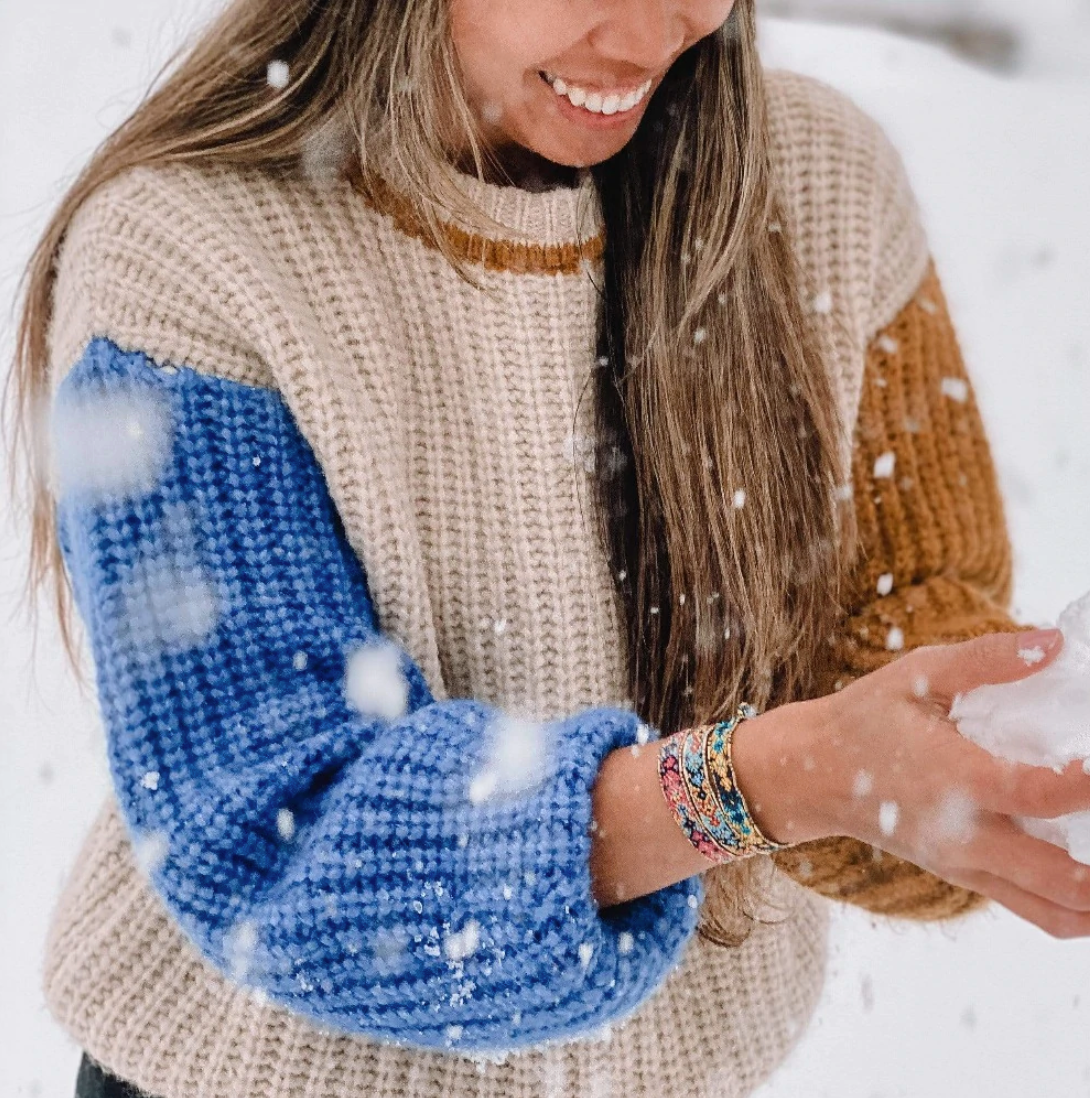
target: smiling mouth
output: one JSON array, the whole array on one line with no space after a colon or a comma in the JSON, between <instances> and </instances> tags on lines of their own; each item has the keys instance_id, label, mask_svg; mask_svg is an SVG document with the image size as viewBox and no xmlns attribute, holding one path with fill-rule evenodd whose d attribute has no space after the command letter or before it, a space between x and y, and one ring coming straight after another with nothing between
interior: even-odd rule
<instances>
[{"instance_id":1,"label":"smiling mouth","mask_svg":"<svg viewBox=\"0 0 1090 1098\"><path fill-rule=\"evenodd\" d=\"M542 70L539 75L559 97L565 98L574 106L590 113L609 116L628 112L644 101L652 86L654 80L649 80L635 89L602 92L585 88Z\"/></svg>"}]
</instances>

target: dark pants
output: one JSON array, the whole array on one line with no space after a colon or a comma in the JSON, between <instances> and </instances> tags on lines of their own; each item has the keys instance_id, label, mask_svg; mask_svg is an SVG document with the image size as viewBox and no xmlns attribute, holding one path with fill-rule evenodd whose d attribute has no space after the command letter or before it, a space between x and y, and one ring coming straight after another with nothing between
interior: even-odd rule
<instances>
[{"instance_id":1,"label":"dark pants","mask_svg":"<svg viewBox=\"0 0 1090 1098\"><path fill-rule=\"evenodd\" d=\"M131 1084L111 1074L94 1062L85 1052L79 1067L74 1098L153 1098Z\"/></svg>"}]
</instances>

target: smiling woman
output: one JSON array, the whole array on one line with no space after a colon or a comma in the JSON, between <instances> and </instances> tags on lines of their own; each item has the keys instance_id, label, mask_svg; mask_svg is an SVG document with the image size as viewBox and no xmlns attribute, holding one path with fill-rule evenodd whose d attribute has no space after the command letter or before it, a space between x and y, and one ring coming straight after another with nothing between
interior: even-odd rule
<instances>
[{"instance_id":1,"label":"smiling woman","mask_svg":"<svg viewBox=\"0 0 1090 1098\"><path fill-rule=\"evenodd\" d=\"M734 0L700 0L684 3L571 4L568 0L546 0L536 5L505 3L501 0L452 0L451 34L465 78L467 92L484 123L480 134L493 150L530 150L552 165L585 166L601 163L620 151L633 138L651 94L681 54L725 24ZM549 95L544 85L551 86L557 95Z\"/></svg>"},{"instance_id":2,"label":"smiling woman","mask_svg":"<svg viewBox=\"0 0 1090 1098\"><path fill-rule=\"evenodd\" d=\"M37 579L54 577L63 611L71 590L92 643L112 784L51 923L43 984L51 1012L105 1074L158 1096L495 1098L616 1093L745 1096L776 1067L806 1025L822 985L827 897L906 917L937 920L977 909L987 895L1058 935L1087 933L1090 889L1064 855L1012 830L1011 815L1054 815L1090 804L1090 777L1005 770L959 739L945 712L956 692L1034 673L1017 654L1007 616L1010 558L990 455L901 161L877 126L842 96L813 81L759 67L751 2L628 0L591 4L457 0L235 0L95 157L64 198L31 261L13 378L27 454L42 453L40 404L51 404L56 469L32 465ZM934 822L954 794L969 825L948 836ZM1059 638L1033 637L1048 665Z\"/></svg>"}]
</instances>

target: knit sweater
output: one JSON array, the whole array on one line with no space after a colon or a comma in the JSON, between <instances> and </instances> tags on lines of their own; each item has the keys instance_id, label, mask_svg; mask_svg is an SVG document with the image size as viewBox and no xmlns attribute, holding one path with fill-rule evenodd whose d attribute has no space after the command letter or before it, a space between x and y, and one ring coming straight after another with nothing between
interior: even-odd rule
<instances>
[{"instance_id":1,"label":"knit sweater","mask_svg":"<svg viewBox=\"0 0 1090 1098\"><path fill-rule=\"evenodd\" d=\"M49 930L43 989L54 1016L102 1065L162 1098L342 1098L373 1095L747 1094L775 1067L801 1032L820 992L826 927L822 901L770 867L770 912L741 947L723 950L692 934L691 881L612 912L593 909L586 870L589 786L605 752L642 734L627 706L623 632L614 584L593 528L593 493L578 441L593 434L593 410L579 397L594 366L601 219L589 174L576 189L532 194L451 174L455 184L506 233L484 239L472 225L449 225L449 244L479 266L473 287L421 236L407 199L369 208L350 184L207 167L133 170L99 190L77 213L58 262L51 357L64 436L104 397L122 428L138 415L136 473L71 457L59 486L63 545L92 642L114 786L68 879ZM854 461L864 551L857 593L827 684L885 658L875 625L895 620L910 645L1004 625L1006 539L986 446L971 398L951 402L933 373L963 377L940 294L930 289L927 245L899 158L874 123L832 90L794 75L770 74L772 151L842 416L844 453ZM846 839L784 861L797 880L884 910L933 917L972 907L974 898L894 859L864 861ZM527 785L511 792L489 775L489 729L497 710L532 715L548 747ZM344 690L344 662L362 649L395 673L392 691ZM874 448L898 453L897 507L867 462ZM870 571L894 572L896 592L883 608Z\"/></svg>"}]
</instances>

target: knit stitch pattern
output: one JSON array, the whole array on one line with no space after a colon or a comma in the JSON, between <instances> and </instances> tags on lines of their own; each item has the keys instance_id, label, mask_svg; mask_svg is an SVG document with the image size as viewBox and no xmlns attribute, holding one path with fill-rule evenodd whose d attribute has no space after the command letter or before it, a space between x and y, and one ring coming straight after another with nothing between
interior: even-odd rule
<instances>
[{"instance_id":1,"label":"knit stitch pattern","mask_svg":"<svg viewBox=\"0 0 1090 1098\"><path fill-rule=\"evenodd\" d=\"M348 182L203 164L134 169L103 186L76 213L58 258L49 351L57 385L97 336L157 361L277 392L317 460L384 634L410 656L436 701L457 697L558 722L592 707L628 707L625 639L610 564L596 536L592 484L580 446L594 430L594 402L582 398L595 367L602 224L593 183L534 194L458 176L454 181L501 229L458 224L448 237L474 267L471 286L413 228L408 194L391 209L369 206ZM768 906L743 945L727 950L692 936L676 968L638 1010L611 1027L609 1041L589 1038L538 1046L499 1062L387 1044L317 1022L246 990L198 951L147 878L116 799L111 793L75 857L48 931L42 983L48 1009L72 1038L112 1071L163 1098L557 1098L575 1094L741 1098L762 1082L797 1040L818 1001L825 958L826 902L768 866ZM772 166L795 238L818 339L838 395L845 453L850 454L869 341L912 299L927 265L927 245L902 164L880 128L842 95L801 75L768 73ZM183 635L203 621L200 601L174 625Z\"/></svg>"},{"instance_id":2,"label":"knit stitch pattern","mask_svg":"<svg viewBox=\"0 0 1090 1098\"><path fill-rule=\"evenodd\" d=\"M590 787L605 753L637 742L642 726L633 712L598 708L541 729L547 753L523 790L473 798L474 776L490 772L489 729L500 721L493 709L470 700L434 701L417 667L401 656L407 697L404 717L361 715L346 700L345 661L357 650L383 644L359 564L344 540L319 467L277 394L181 370L159 370L147 357L95 339L59 391L56 414L65 422L91 422L118 407L162 410L155 483L121 488L78 482L95 450L69 446L72 486L59 500L62 545L93 648L113 782L135 842L158 847L151 878L180 926L214 965L301 1014L337 1027L404 1044L493 1052L585 1034L632 1011L663 981L695 928L698 877L601 915L589 894ZM178 620L196 600L198 621Z\"/></svg>"}]
</instances>

